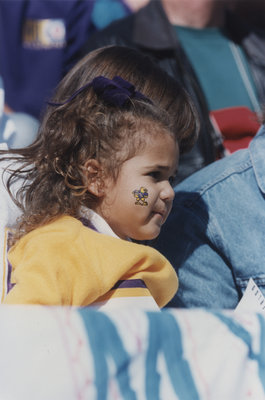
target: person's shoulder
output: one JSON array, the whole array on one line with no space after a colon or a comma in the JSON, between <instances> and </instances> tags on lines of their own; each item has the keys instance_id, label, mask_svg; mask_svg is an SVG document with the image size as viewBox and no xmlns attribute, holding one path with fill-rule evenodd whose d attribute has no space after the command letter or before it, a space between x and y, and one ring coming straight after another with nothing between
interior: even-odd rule
<instances>
[{"instance_id":1,"label":"person's shoulder","mask_svg":"<svg viewBox=\"0 0 265 400\"><path fill-rule=\"evenodd\" d=\"M242 43L246 42L246 38L248 38L247 42L248 42L247 46L251 45L252 46L258 47L264 43L265 37L265 31L264 27L257 25L250 20L241 16L234 12L227 12L225 22L225 29L231 39L237 43ZM248 55L251 56L251 54Z\"/></svg>"},{"instance_id":2,"label":"person's shoulder","mask_svg":"<svg viewBox=\"0 0 265 400\"><path fill-rule=\"evenodd\" d=\"M80 240L83 242L90 243L112 241L116 241L120 242L120 240L107 235L102 234L84 225L81 220L72 216L68 215L62 215L39 227L38 227L30 232L22 238L26 240L34 238L45 240L52 241L54 237L56 240L57 244L65 242L67 247L70 241L71 244Z\"/></svg>"},{"instance_id":3,"label":"person's shoulder","mask_svg":"<svg viewBox=\"0 0 265 400\"><path fill-rule=\"evenodd\" d=\"M130 45L132 41L132 36L134 20L135 16L132 14L112 22L106 27L98 31L93 33L89 38L85 44L82 50L82 55L84 56L89 52L100 47L111 45Z\"/></svg>"},{"instance_id":4,"label":"person's shoulder","mask_svg":"<svg viewBox=\"0 0 265 400\"><path fill-rule=\"evenodd\" d=\"M35 229L26 235L24 238L37 237L43 236L43 238L47 235L51 237L55 236L57 241L61 240L70 239L74 240L77 235L79 235L81 228L82 230L83 224L79 220L70 216L66 215L55 219Z\"/></svg>"},{"instance_id":5,"label":"person's shoulder","mask_svg":"<svg viewBox=\"0 0 265 400\"><path fill-rule=\"evenodd\" d=\"M193 197L194 200L217 186L230 185L231 178L236 175L243 179L246 171L253 167L249 151L248 149L242 149L226 157L211 164L196 172L175 187L176 198L181 201L182 198L189 198Z\"/></svg>"},{"instance_id":6,"label":"person's shoulder","mask_svg":"<svg viewBox=\"0 0 265 400\"><path fill-rule=\"evenodd\" d=\"M108 37L108 35L123 36L128 39L131 37L132 29L131 31L134 22L135 16L135 14L131 14L126 16L125 16L110 23L109 25L95 33L91 35L91 39L93 39L93 37Z\"/></svg>"}]
</instances>

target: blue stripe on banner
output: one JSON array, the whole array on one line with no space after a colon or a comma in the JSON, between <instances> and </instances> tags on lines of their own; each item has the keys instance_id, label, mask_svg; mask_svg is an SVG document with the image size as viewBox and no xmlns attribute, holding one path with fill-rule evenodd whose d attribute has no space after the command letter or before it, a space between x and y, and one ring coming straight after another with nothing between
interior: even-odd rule
<instances>
[{"instance_id":1,"label":"blue stripe on banner","mask_svg":"<svg viewBox=\"0 0 265 400\"><path fill-rule=\"evenodd\" d=\"M231 332L239 338L245 343L249 350L249 358L257 361L260 379L262 385L265 393L265 343L264 339L265 335L265 322L261 315L257 313L257 317L259 321L260 327L260 349L259 354L254 354L252 347L252 338L249 332L245 330L245 328L235 321L224 315L218 312L213 312L213 314L227 326Z\"/></svg>"},{"instance_id":2,"label":"blue stripe on banner","mask_svg":"<svg viewBox=\"0 0 265 400\"><path fill-rule=\"evenodd\" d=\"M116 379L118 383L123 400L136 400L136 394L131 388L128 368L130 365L131 358L124 348L122 341L116 328L112 321L103 313L92 310L80 309L79 312L83 320L88 336L94 360L95 370L95 383L97 391L97 399L104 400L108 398L107 394L109 389L108 385L109 381L109 374L107 361L107 357L111 357L117 369L116 375Z\"/></svg>"},{"instance_id":3,"label":"blue stripe on banner","mask_svg":"<svg viewBox=\"0 0 265 400\"><path fill-rule=\"evenodd\" d=\"M145 380L146 380L145 384L146 400L159 400L160 375L158 373L156 367L159 349L160 345L161 345L159 335L159 331L160 330L156 331L156 319L153 318L152 314L148 315L149 319L149 329L148 348L146 356L146 373Z\"/></svg>"},{"instance_id":4,"label":"blue stripe on banner","mask_svg":"<svg viewBox=\"0 0 265 400\"><path fill-rule=\"evenodd\" d=\"M130 279L128 280L119 280L111 289L111 290L125 288L147 288L145 283L143 280L139 279Z\"/></svg>"},{"instance_id":5,"label":"blue stripe on banner","mask_svg":"<svg viewBox=\"0 0 265 400\"><path fill-rule=\"evenodd\" d=\"M195 385L189 364L185 359L183 353L181 331L174 317L164 309L162 317L158 318L157 314L151 312L147 313L149 321L149 346L146 359L146 400L159 400L160 398L159 394L160 378L157 369L158 354L163 353L169 376L173 388L177 396L182 400L199 400L199 396Z\"/></svg>"},{"instance_id":6,"label":"blue stripe on banner","mask_svg":"<svg viewBox=\"0 0 265 400\"><path fill-rule=\"evenodd\" d=\"M258 357L257 355L257 360L259 369L259 373L260 379L263 387L264 393L265 391L265 339L264 341L265 335L265 321L263 316L259 314L257 316L259 320L260 326L260 352Z\"/></svg>"},{"instance_id":7,"label":"blue stripe on banner","mask_svg":"<svg viewBox=\"0 0 265 400\"><path fill-rule=\"evenodd\" d=\"M216 316L221 322L225 324L232 333L243 341L249 349L249 357L254 360L255 356L252 349L252 339L250 333L242 326L237 322L229 317L224 315L219 312L212 312L212 314Z\"/></svg>"}]
</instances>

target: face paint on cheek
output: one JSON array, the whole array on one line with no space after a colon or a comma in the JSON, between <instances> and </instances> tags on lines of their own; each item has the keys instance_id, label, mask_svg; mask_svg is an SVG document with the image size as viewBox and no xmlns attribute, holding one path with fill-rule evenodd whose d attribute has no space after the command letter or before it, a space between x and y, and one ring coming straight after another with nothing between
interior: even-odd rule
<instances>
[{"instance_id":1,"label":"face paint on cheek","mask_svg":"<svg viewBox=\"0 0 265 400\"><path fill-rule=\"evenodd\" d=\"M148 204L149 203L145 200L148 198L148 190L146 188L142 187L141 186L139 190L134 190L132 193L135 199L135 205L147 206Z\"/></svg>"}]
</instances>

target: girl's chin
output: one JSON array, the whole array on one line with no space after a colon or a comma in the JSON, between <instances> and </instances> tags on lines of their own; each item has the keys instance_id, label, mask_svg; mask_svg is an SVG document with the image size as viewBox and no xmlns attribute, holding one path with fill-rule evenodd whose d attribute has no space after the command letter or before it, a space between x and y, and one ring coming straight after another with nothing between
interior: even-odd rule
<instances>
[{"instance_id":1,"label":"girl's chin","mask_svg":"<svg viewBox=\"0 0 265 400\"><path fill-rule=\"evenodd\" d=\"M156 231L146 233L138 236L138 238L134 238L134 240L143 241L148 241L156 239L160 233L160 228L158 229L154 230Z\"/></svg>"}]
</instances>

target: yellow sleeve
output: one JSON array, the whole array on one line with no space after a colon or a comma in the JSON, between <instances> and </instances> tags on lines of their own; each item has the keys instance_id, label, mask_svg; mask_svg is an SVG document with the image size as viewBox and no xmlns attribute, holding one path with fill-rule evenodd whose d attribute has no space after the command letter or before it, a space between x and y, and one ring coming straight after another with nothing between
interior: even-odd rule
<instances>
[{"instance_id":1,"label":"yellow sleeve","mask_svg":"<svg viewBox=\"0 0 265 400\"><path fill-rule=\"evenodd\" d=\"M177 290L178 282L175 271L168 261L157 251L149 247L125 241L101 234L83 226L81 222L71 217L63 217L58 220L43 227L36 229L25 236L9 251L9 259L13 268L12 281L15 285L4 300L5 304L27 304L70 305L83 306L93 303L99 297L108 292L119 279L134 278L140 278L144 280L160 308L169 301Z\"/></svg>"},{"instance_id":2,"label":"yellow sleeve","mask_svg":"<svg viewBox=\"0 0 265 400\"><path fill-rule=\"evenodd\" d=\"M44 227L36 229L21 239L9 252L8 257L12 267L11 283L16 284L3 301L6 304L35 304L58 305L80 305L82 294L82 282L86 287L86 292L89 292L92 300L97 297L101 291L101 284L94 270L89 268L88 257L82 259L82 237L80 240L80 233L71 220L64 224L52 223Z\"/></svg>"}]
</instances>

